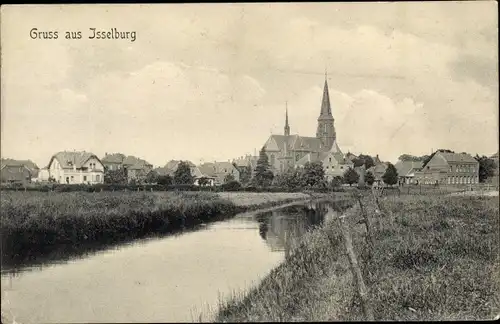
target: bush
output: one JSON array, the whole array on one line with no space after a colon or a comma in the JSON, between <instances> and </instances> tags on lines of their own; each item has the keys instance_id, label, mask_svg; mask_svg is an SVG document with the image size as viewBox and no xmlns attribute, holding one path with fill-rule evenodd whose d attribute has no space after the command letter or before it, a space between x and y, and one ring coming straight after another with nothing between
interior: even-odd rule
<instances>
[{"instance_id":1,"label":"bush","mask_svg":"<svg viewBox=\"0 0 500 324\"><path fill-rule=\"evenodd\" d=\"M241 185L238 181L234 180L231 180L231 181L224 183L221 187L222 190L227 191L238 191L241 189Z\"/></svg>"}]
</instances>

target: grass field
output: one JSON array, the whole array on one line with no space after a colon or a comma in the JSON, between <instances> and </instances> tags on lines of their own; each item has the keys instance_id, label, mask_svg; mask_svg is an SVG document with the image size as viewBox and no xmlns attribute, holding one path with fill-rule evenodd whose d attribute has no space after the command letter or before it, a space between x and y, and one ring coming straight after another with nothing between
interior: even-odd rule
<instances>
[{"instance_id":1,"label":"grass field","mask_svg":"<svg viewBox=\"0 0 500 324\"><path fill-rule=\"evenodd\" d=\"M220 194L205 192L104 192L100 193L72 192L67 193L6 191L0 195L1 209L2 265L32 260L44 255L61 246L69 247L76 251L87 244L109 244L133 239L154 233L166 233L195 226L202 223L233 215L239 212L254 208L288 202L293 200L306 199L309 195L289 193L240 193Z\"/></svg>"},{"instance_id":2,"label":"grass field","mask_svg":"<svg viewBox=\"0 0 500 324\"><path fill-rule=\"evenodd\" d=\"M361 217L359 207L351 209L345 214L349 222L355 250L362 268L363 276L368 289L368 299L373 309L375 320L469 320L492 319L500 312L499 203L496 197L407 196L382 198L381 203L386 215L375 217L374 202L366 197L363 201L373 223L375 247L370 261L365 240L365 225L357 223ZM274 321L348 321L365 319L355 291L348 261L346 256L337 221L332 220L323 227L307 234L301 244L292 253L291 257L273 271L254 289L221 302L216 321L223 322Z\"/></svg>"}]
</instances>

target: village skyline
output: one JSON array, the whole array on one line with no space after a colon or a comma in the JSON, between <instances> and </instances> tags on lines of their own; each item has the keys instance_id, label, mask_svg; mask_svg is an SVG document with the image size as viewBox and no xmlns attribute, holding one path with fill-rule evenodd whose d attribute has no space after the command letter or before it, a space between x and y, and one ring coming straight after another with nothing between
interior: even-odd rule
<instances>
[{"instance_id":1,"label":"village skyline","mask_svg":"<svg viewBox=\"0 0 500 324\"><path fill-rule=\"evenodd\" d=\"M315 136L326 69L338 143L344 153L379 155L382 160L395 162L400 154L425 155L438 148L489 156L498 151L498 114L497 11L495 2L429 3L230 4L118 6L107 12L105 6L18 6L2 7L2 76L1 155L6 158L30 159L44 168L52 155L60 151L88 151L102 158L106 153L121 153L142 158L156 166L163 166L170 160L188 160L194 163L231 160L247 154L257 154L271 134L283 134L287 102L291 134ZM63 38L64 32L90 29L136 31L136 39L80 40ZM59 31L59 39L33 39L29 33L35 27L41 31Z\"/></svg>"}]
</instances>

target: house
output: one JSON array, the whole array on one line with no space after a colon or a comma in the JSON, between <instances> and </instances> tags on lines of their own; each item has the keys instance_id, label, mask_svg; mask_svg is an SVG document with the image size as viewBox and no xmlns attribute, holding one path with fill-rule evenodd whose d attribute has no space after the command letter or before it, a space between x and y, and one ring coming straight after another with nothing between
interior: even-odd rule
<instances>
[{"instance_id":1,"label":"house","mask_svg":"<svg viewBox=\"0 0 500 324\"><path fill-rule=\"evenodd\" d=\"M423 167L420 171L416 171L414 177L416 183L425 184L447 184L451 185L464 184L474 184L479 182L479 162L469 154L465 153L454 153L441 151L437 151L432 154L430 159Z\"/></svg>"},{"instance_id":2,"label":"house","mask_svg":"<svg viewBox=\"0 0 500 324\"><path fill-rule=\"evenodd\" d=\"M353 162L345 158L343 154L335 141L334 141L329 151L323 152L312 152L307 154L296 163L296 167L303 168L307 162L321 162L323 166L325 177L327 181L331 181L336 176L343 177L344 173L350 168L353 168L354 166Z\"/></svg>"},{"instance_id":3,"label":"house","mask_svg":"<svg viewBox=\"0 0 500 324\"><path fill-rule=\"evenodd\" d=\"M233 159L232 163L233 163L238 170L240 175L240 179L243 183L244 179L249 179L253 177L254 176L256 165L257 167L258 156L253 156L248 154L248 155L237 158L238 159ZM246 178L245 175L245 174L249 175Z\"/></svg>"},{"instance_id":4,"label":"house","mask_svg":"<svg viewBox=\"0 0 500 324\"><path fill-rule=\"evenodd\" d=\"M211 186L215 184L215 178L208 175L204 174L200 171L199 167L190 161L186 161L190 167L191 175L194 179L194 185L199 185L200 178L204 178L206 181L205 185ZM176 160L171 160L163 167L155 169L158 174L163 176L168 175L174 178L175 173L178 168L179 164L182 161Z\"/></svg>"},{"instance_id":5,"label":"house","mask_svg":"<svg viewBox=\"0 0 500 324\"><path fill-rule=\"evenodd\" d=\"M123 168L123 161L124 161L126 157L124 154L120 153L113 153L109 154L106 152L104 157L101 160L106 170L119 170Z\"/></svg>"},{"instance_id":6,"label":"house","mask_svg":"<svg viewBox=\"0 0 500 324\"><path fill-rule=\"evenodd\" d=\"M54 179L57 183L72 184L96 184L104 182L104 165L96 155L90 152L63 151L57 153L52 156L47 167L49 173L49 177Z\"/></svg>"},{"instance_id":7,"label":"house","mask_svg":"<svg viewBox=\"0 0 500 324\"><path fill-rule=\"evenodd\" d=\"M373 174L374 178L374 185L379 185L383 184L383 180L382 178L386 171L388 166L388 163L384 162L381 161L377 155L374 159L374 161L375 165L367 169L366 172L370 172Z\"/></svg>"},{"instance_id":8,"label":"house","mask_svg":"<svg viewBox=\"0 0 500 324\"><path fill-rule=\"evenodd\" d=\"M207 176L215 179L215 185L219 185L224 183L227 176L232 175L236 181L240 182L240 174L238 170L232 163L228 161L229 162L220 162L206 163L199 165L199 169L204 176Z\"/></svg>"},{"instance_id":9,"label":"house","mask_svg":"<svg viewBox=\"0 0 500 324\"><path fill-rule=\"evenodd\" d=\"M24 166L29 172L29 176L30 182L35 181L38 176L40 170L38 166L33 162L30 160L18 160L7 158L2 158L0 161L0 167L6 166L10 167L6 169L6 173L14 172L15 168Z\"/></svg>"},{"instance_id":10,"label":"house","mask_svg":"<svg viewBox=\"0 0 500 324\"><path fill-rule=\"evenodd\" d=\"M123 169L126 170L127 175L127 179L129 182L133 181L140 182L138 183L144 182L148 173L153 170L153 165L145 160L129 155L123 159L122 166Z\"/></svg>"},{"instance_id":11,"label":"house","mask_svg":"<svg viewBox=\"0 0 500 324\"><path fill-rule=\"evenodd\" d=\"M415 172L420 171L423 166L423 162L419 161L398 161L395 165L396 170L397 170L400 183L405 184L411 184L415 183Z\"/></svg>"},{"instance_id":12,"label":"house","mask_svg":"<svg viewBox=\"0 0 500 324\"><path fill-rule=\"evenodd\" d=\"M24 165L14 165L2 164L0 167L0 183L16 183L25 185L31 182L31 172L29 168Z\"/></svg>"}]
</instances>

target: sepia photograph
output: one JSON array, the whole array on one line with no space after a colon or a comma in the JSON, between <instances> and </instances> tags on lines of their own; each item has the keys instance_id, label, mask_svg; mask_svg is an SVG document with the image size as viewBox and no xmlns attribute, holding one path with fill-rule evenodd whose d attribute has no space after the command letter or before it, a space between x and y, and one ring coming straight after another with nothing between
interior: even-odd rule
<instances>
[{"instance_id":1,"label":"sepia photograph","mask_svg":"<svg viewBox=\"0 0 500 324\"><path fill-rule=\"evenodd\" d=\"M483 1L343 2L7 5L0 6L1 84L0 151L1 323L140 323L380 321L500 320L499 108L498 2Z\"/></svg>"}]
</instances>

